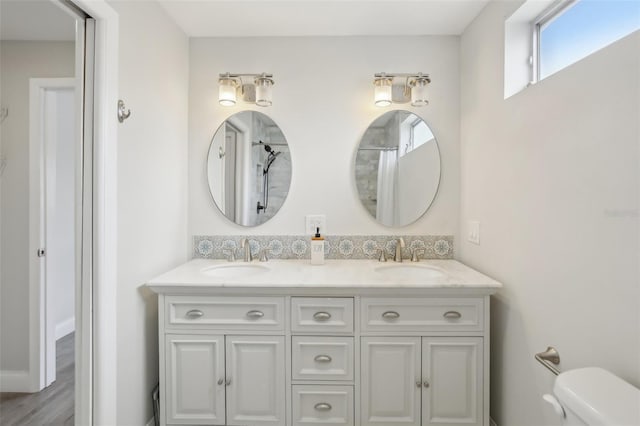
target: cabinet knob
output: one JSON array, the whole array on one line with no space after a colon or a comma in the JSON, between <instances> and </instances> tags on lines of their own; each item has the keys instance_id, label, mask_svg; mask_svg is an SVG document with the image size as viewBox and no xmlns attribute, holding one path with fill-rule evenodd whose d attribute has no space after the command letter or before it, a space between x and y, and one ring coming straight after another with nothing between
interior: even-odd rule
<instances>
[{"instance_id":1,"label":"cabinet knob","mask_svg":"<svg viewBox=\"0 0 640 426\"><path fill-rule=\"evenodd\" d=\"M419 381L416 381L416 386L417 388L421 388L422 386L422 385L421 381L417 380Z\"/></svg>"},{"instance_id":2,"label":"cabinet knob","mask_svg":"<svg viewBox=\"0 0 640 426\"><path fill-rule=\"evenodd\" d=\"M225 385L228 386L231 384L231 378L227 378L225 382Z\"/></svg>"},{"instance_id":3,"label":"cabinet knob","mask_svg":"<svg viewBox=\"0 0 640 426\"><path fill-rule=\"evenodd\" d=\"M329 363L333 360L332 359L329 355L317 355L314 359L315 362L322 363Z\"/></svg>"},{"instance_id":4,"label":"cabinet knob","mask_svg":"<svg viewBox=\"0 0 640 426\"><path fill-rule=\"evenodd\" d=\"M264 313L262 311L256 310L252 310L247 312L246 316L251 319L259 319L263 317L264 317Z\"/></svg>"},{"instance_id":5,"label":"cabinet knob","mask_svg":"<svg viewBox=\"0 0 640 426\"><path fill-rule=\"evenodd\" d=\"M463 316L462 315L460 312L456 311L448 311L443 314L443 316L444 318L449 319L459 319Z\"/></svg>"},{"instance_id":6,"label":"cabinet knob","mask_svg":"<svg viewBox=\"0 0 640 426\"><path fill-rule=\"evenodd\" d=\"M382 312L382 317L387 320L394 320L399 318L400 316L401 315L397 312L393 311L387 311L383 313Z\"/></svg>"},{"instance_id":7,"label":"cabinet knob","mask_svg":"<svg viewBox=\"0 0 640 426\"><path fill-rule=\"evenodd\" d=\"M324 403L318 403L314 406L315 410L323 412L329 411L333 408L332 407L329 403Z\"/></svg>"},{"instance_id":8,"label":"cabinet knob","mask_svg":"<svg viewBox=\"0 0 640 426\"><path fill-rule=\"evenodd\" d=\"M430 386L429 382L425 380L423 384L424 388L429 388Z\"/></svg>"},{"instance_id":9,"label":"cabinet knob","mask_svg":"<svg viewBox=\"0 0 640 426\"><path fill-rule=\"evenodd\" d=\"M321 311L320 312L316 312L313 316L313 318L317 321L326 321L330 319L331 318L331 314L327 312Z\"/></svg>"},{"instance_id":10,"label":"cabinet knob","mask_svg":"<svg viewBox=\"0 0 640 426\"><path fill-rule=\"evenodd\" d=\"M220 387L222 385L224 384L224 380L221 378L220 378L217 383Z\"/></svg>"},{"instance_id":11,"label":"cabinet knob","mask_svg":"<svg viewBox=\"0 0 640 426\"><path fill-rule=\"evenodd\" d=\"M188 318L192 318L195 319L204 316L204 314L201 310L197 309L192 309L187 312L186 315Z\"/></svg>"}]
</instances>

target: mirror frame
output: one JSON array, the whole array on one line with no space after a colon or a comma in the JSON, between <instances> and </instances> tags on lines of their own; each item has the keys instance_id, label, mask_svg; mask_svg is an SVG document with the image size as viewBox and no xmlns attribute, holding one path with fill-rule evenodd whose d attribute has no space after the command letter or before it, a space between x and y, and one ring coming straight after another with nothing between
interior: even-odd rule
<instances>
[{"instance_id":1,"label":"mirror frame","mask_svg":"<svg viewBox=\"0 0 640 426\"><path fill-rule=\"evenodd\" d=\"M290 159L289 174L289 179L286 194L282 202L277 211L269 218L263 222L256 224L244 224L228 217L221 208L213 193L213 190L210 184L210 159L211 155L217 155L214 151L214 140L221 129L228 124L234 125L233 121L230 120L242 113L248 113L259 114L270 120L278 129L283 138L286 143L287 151L291 158L291 150L288 140L279 124L275 122L275 120L265 113L251 109L246 109L235 112L229 115L218 125L209 141L209 146L207 150L207 155L205 161L205 177L207 190L216 209L224 218L235 225L247 228L254 228L262 225L272 220L280 211L286 203L290 192L293 179L293 169L292 162ZM267 147L270 143L264 143ZM260 201L259 199L258 206Z\"/></svg>"},{"instance_id":2,"label":"mirror frame","mask_svg":"<svg viewBox=\"0 0 640 426\"><path fill-rule=\"evenodd\" d=\"M441 189L443 172L442 157L440 146L438 139L428 122L423 117L412 111L400 109L395 109L384 112L373 119L365 129L361 136L354 152L352 165L353 167L351 180L354 188L356 197L359 203L366 215L379 225L392 229L403 228L414 224L424 217L432 207L438 196ZM394 113L408 113L415 116L425 123L433 135L437 150L440 165L437 180L437 184L432 198L425 208L424 211L413 220L401 225L387 225L379 220L370 212L362 201L358 188L356 171L358 151L359 151L365 134L377 120L386 115Z\"/></svg>"}]
</instances>

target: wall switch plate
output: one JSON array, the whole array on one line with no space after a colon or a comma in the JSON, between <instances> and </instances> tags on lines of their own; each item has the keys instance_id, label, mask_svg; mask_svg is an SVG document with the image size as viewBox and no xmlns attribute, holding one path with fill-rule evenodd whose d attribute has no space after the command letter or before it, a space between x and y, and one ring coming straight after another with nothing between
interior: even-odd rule
<instances>
[{"instance_id":1,"label":"wall switch plate","mask_svg":"<svg viewBox=\"0 0 640 426\"><path fill-rule=\"evenodd\" d=\"M468 241L475 244L480 245L480 222L476 221L468 221L468 238L467 236Z\"/></svg>"},{"instance_id":2,"label":"wall switch plate","mask_svg":"<svg viewBox=\"0 0 640 426\"><path fill-rule=\"evenodd\" d=\"M316 231L316 228L319 228L322 235L326 234L326 215L306 215L305 219L306 224L305 226L306 234L315 235Z\"/></svg>"}]
</instances>

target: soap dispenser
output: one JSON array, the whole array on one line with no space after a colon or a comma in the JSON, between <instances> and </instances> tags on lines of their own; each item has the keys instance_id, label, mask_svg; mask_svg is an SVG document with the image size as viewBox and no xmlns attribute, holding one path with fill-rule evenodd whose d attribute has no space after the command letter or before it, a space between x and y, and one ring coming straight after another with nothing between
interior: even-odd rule
<instances>
[{"instance_id":1,"label":"soap dispenser","mask_svg":"<svg viewBox=\"0 0 640 426\"><path fill-rule=\"evenodd\" d=\"M316 233L311 239L311 265L324 265L324 237L322 237L320 233L319 228L316 228Z\"/></svg>"}]
</instances>

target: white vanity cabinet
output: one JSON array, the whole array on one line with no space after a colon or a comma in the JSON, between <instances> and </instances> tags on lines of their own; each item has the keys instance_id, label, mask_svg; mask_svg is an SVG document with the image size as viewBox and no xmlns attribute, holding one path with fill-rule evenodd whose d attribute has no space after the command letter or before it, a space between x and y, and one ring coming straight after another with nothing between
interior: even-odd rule
<instances>
[{"instance_id":1,"label":"white vanity cabinet","mask_svg":"<svg viewBox=\"0 0 640 426\"><path fill-rule=\"evenodd\" d=\"M477 426L483 426L483 364L483 338L477 337L422 337L422 344L422 426L440 426L458 424Z\"/></svg>"},{"instance_id":2,"label":"white vanity cabinet","mask_svg":"<svg viewBox=\"0 0 640 426\"><path fill-rule=\"evenodd\" d=\"M462 425L482 426L484 422L483 410L484 376L484 298L372 298L364 297L361 301L361 317L362 331L361 346L361 402L362 426L400 425L417 426ZM393 337L394 334L409 334L404 337Z\"/></svg>"},{"instance_id":3,"label":"white vanity cabinet","mask_svg":"<svg viewBox=\"0 0 640 426\"><path fill-rule=\"evenodd\" d=\"M489 426L489 299L501 285L457 263L452 263L457 273L462 269L472 282L454 280L438 285L379 283L377 287L358 282L331 285L343 275L345 269L337 269L334 277L328 265L307 271L299 263L293 271L301 274L302 285L270 283L255 285L249 281L240 285L199 283L197 275L187 276L184 284L176 283L176 273L148 284L159 296L160 384L160 422L161 426L182 425L288 426ZM355 271L345 275L375 282L375 278L363 278ZM308 283L315 276L319 284ZM202 263L193 262L200 269Z\"/></svg>"},{"instance_id":4,"label":"white vanity cabinet","mask_svg":"<svg viewBox=\"0 0 640 426\"><path fill-rule=\"evenodd\" d=\"M225 425L225 363L224 336L190 335L167 334L165 339L166 350L165 354L166 364L165 386L166 420L167 424L202 424Z\"/></svg>"},{"instance_id":5,"label":"white vanity cabinet","mask_svg":"<svg viewBox=\"0 0 640 426\"><path fill-rule=\"evenodd\" d=\"M251 425L286 426L286 368L284 325L284 297L270 297L254 298L238 297L176 296L164 297L160 296L160 317L164 319L160 337L166 348L160 365L161 388L161 425L228 425L247 426Z\"/></svg>"},{"instance_id":6,"label":"white vanity cabinet","mask_svg":"<svg viewBox=\"0 0 640 426\"><path fill-rule=\"evenodd\" d=\"M362 425L424 425L483 425L482 410L483 380L482 338L472 337L435 337L431 338L409 337L363 337L362 341L361 382L361 402Z\"/></svg>"},{"instance_id":7,"label":"white vanity cabinet","mask_svg":"<svg viewBox=\"0 0 640 426\"><path fill-rule=\"evenodd\" d=\"M284 336L234 336L178 335L168 334L166 338L166 391L167 424L247 425L251 424L285 426L285 387Z\"/></svg>"}]
</instances>

